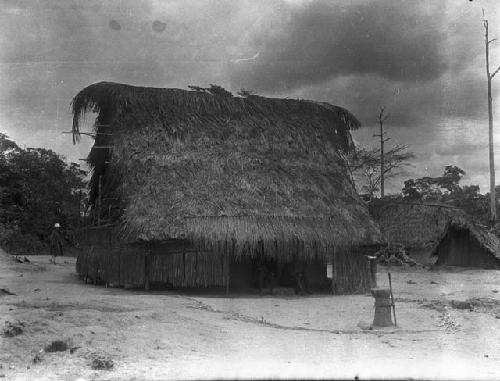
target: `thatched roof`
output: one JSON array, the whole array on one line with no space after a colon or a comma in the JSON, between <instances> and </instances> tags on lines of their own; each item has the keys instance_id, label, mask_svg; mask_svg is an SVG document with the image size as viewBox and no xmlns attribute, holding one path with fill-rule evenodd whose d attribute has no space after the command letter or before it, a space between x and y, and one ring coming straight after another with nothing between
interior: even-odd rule
<instances>
[{"instance_id":1,"label":"thatched roof","mask_svg":"<svg viewBox=\"0 0 500 381\"><path fill-rule=\"evenodd\" d=\"M94 147L89 154L89 163L94 169L91 185L91 197L95 200L98 190L98 177L102 176L102 190L103 204L120 208L119 218L125 235L132 240L163 240L169 238L186 238L206 246L233 247L240 254L264 250L279 255L297 253L325 255L335 248L339 250L377 242L379 235L378 229L355 192L340 151L348 151L353 147L349 129L360 127L357 119L344 108L310 101L266 98L258 96L238 97L215 95L206 92L139 87L103 82L84 88L73 100L73 135L78 139L80 120L87 111L98 113L94 129L97 134Z\"/></svg>"},{"instance_id":2,"label":"thatched roof","mask_svg":"<svg viewBox=\"0 0 500 381\"><path fill-rule=\"evenodd\" d=\"M471 237L482 247L500 259L500 240L484 226L481 225L463 210L458 208L446 205L417 203L393 202L389 200L384 202L374 202L370 207L371 214L379 224L383 236L389 244L402 244L410 248L419 249L426 248L433 251L450 229L461 231L468 231Z\"/></svg>"}]
</instances>

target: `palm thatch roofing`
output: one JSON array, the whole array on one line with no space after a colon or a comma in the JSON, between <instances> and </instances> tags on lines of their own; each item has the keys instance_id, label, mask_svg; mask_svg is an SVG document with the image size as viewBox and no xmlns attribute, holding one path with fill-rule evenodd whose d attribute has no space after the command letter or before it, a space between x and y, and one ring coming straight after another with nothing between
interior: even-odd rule
<instances>
[{"instance_id":1,"label":"palm thatch roofing","mask_svg":"<svg viewBox=\"0 0 500 381\"><path fill-rule=\"evenodd\" d=\"M370 212L373 218L378 222L382 235L389 244L401 244L414 249L429 249L433 254L437 246L450 230L468 231L471 238L481 247L496 257L500 259L500 241L496 235L488 231L486 227L481 225L463 210L458 208L447 205L416 203L394 202L389 200L385 202L374 202L370 207Z\"/></svg>"},{"instance_id":2,"label":"palm thatch roofing","mask_svg":"<svg viewBox=\"0 0 500 381\"><path fill-rule=\"evenodd\" d=\"M74 140L78 140L81 119L88 111L97 113L94 129L96 134L95 143L87 159L93 170L91 182L91 200L96 201L99 187L98 178L102 176L101 194L104 210L107 206L119 209L118 218L124 239L150 241L183 238L207 247L230 247L238 255L262 252L277 256L295 253L307 256L331 254L332 250L346 250L356 246L373 244L379 240L379 231L356 192L347 171L342 154L353 147L350 130L361 125L347 109L323 103L301 100L265 98L258 96L236 97L199 91L139 87L106 82L101 82L87 87L76 95L72 102Z\"/></svg>"}]
</instances>

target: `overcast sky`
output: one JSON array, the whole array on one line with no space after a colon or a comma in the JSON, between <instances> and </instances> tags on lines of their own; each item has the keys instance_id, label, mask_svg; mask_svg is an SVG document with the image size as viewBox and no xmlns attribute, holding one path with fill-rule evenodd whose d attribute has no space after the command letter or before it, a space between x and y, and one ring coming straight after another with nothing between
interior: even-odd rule
<instances>
[{"instance_id":1,"label":"overcast sky","mask_svg":"<svg viewBox=\"0 0 500 381\"><path fill-rule=\"evenodd\" d=\"M186 88L190 85L219 84L234 92L242 88L253 90L262 95L312 99L328 102L348 108L361 120L365 127L353 135L363 145L374 143L375 123L380 106L384 105L391 114L386 127L392 143L409 144L417 156L406 177L438 176L445 165L458 165L468 173L465 182L480 184L482 193L487 191L488 173L486 86L482 8L490 22L490 38L500 35L500 1L445 0L257 1L142 1L138 0L24 1L0 0L0 131L6 133L20 145L50 148L74 161L86 157L92 141L84 137L79 145L73 146L70 135L61 134L71 129L70 100L85 86L100 81L113 81L137 85ZM500 43L492 43L491 62L494 70L500 64ZM496 144L500 148L500 107L494 105L497 121ZM494 94L500 106L500 74L494 81ZM395 179L389 187L393 192L401 189L402 181ZM497 178L500 178L500 150L497 150Z\"/></svg>"}]
</instances>

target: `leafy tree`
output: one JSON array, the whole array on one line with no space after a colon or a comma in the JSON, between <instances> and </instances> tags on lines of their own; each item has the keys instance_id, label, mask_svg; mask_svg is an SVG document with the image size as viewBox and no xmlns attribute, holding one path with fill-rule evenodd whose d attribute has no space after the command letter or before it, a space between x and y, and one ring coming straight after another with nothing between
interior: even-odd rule
<instances>
[{"instance_id":1,"label":"leafy tree","mask_svg":"<svg viewBox=\"0 0 500 381\"><path fill-rule=\"evenodd\" d=\"M434 177L426 177L406 180L402 190L403 198L407 200L417 200L434 201L453 205L461 208L471 215L475 216L487 225L489 218L488 199L489 195L481 195L479 185L468 185L462 186L459 184L466 172L457 166L446 166L442 176Z\"/></svg>"},{"instance_id":2,"label":"leafy tree","mask_svg":"<svg viewBox=\"0 0 500 381\"><path fill-rule=\"evenodd\" d=\"M445 167L444 175L440 177L437 182L440 187L445 189L449 192L459 191L460 189L459 183L462 178L465 174L465 171L460 168L456 166L449 166L451 165Z\"/></svg>"},{"instance_id":3,"label":"leafy tree","mask_svg":"<svg viewBox=\"0 0 500 381\"><path fill-rule=\"evenodd\" d=\"M4 134L0 134L0 224L23 234L27 234L42 240L46 238L55 222L60 222L64 229L73 229L78 225L80 212L80 190L84 188L86 172L80 169L79 164L73 163L68 164L55 152L42 148L33 148L21 149Z\"/></svg>"},{"instance_id":4,"label":"leafy tree","mask_svg":"<svg viewBox=\"0 0 500 381\"><path fill-rule=\"evenodd\" d=\"M408 199L419 200L437 200L441 198L443 194L442 191L435 178L427 177L422 177L424 178L406 180L404 183L404 187L402 191L404 198Z\"/></svg>"},{"instance_id":5,"label":"leafy tree","mask_svg":"<svg viewBox=\"0 0 500 381\"><path fill-rule=\"evenodd\" d=\"M465 171L456 166L446 166L443 175L438 177L424 177L416 179L410 179L404 182L404 187L402 190L403 196L408 199L440 200L443 201L451 196L455 197L463 192L463 189L460 187L459 182L465 174ZM473 186L473 188L467 188L467 192L479 191L479 186Z\"/></svg>"}]
</instances>

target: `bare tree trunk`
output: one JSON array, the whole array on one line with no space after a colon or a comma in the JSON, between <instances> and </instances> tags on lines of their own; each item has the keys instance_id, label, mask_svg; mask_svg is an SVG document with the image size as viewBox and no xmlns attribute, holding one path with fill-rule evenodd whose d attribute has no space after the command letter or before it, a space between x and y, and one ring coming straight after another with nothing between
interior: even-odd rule
<instances>
[{"instance_id":1,"label":"bare tree trunk","mask_svg":"<svg viewBox=\"0 0 500 381\"><path fill-rule=\"evenodd\" d=\"M380 194L383 199L385 192L385 172L384 151L384 143L390 138L384 138L385 134L383 126L384 122L389 118L390 114L384 116L385 107L381 107L379 117L378 115L378 120L380 128L380 134L373 136L380 137Z\"/></svg>"},{"instance_id":2,"label":"bare tree trunk","mask_svg":"<svg viewBox=\"0 0 500 381\"><path fill-rule=\"evenodd\" d=\"M488 20L483 20L485 31L485 39L486 61L486 68L488 91L488 109L489 131L489 156L490 178L490 219L492 226L496 221L496 205L495 182L494 150L493 133L493 123L492 100L491 82L493 77L498 72L498 68L491 76L489 66L489 45L493 40L489 42L488 29Z\"/></svg>"},{"instance_id":3,"label":"bare tree trunk","mask_svg":"<svg viewBox=\"0 0 500 381\"><path fill-rule=\"evenodd\" d=\"M385 170L384 165L384 137L383 122L380 116L379 120L380 130L380 141L381 153L380 158L381 184L380 188L381 196L382 199L384 196L384 181L385 183L384 174ZM382 116L383 110L382 111L380 115L381 116Z\"/></svg>"}]
</instances>

